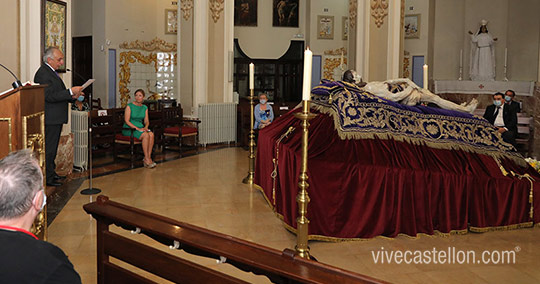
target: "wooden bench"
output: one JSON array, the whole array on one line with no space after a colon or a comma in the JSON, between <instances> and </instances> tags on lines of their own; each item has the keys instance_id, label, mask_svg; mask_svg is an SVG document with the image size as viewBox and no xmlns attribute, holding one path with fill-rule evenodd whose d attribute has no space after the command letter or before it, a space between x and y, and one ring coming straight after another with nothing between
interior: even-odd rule
<instances>
[{"instance_id":1,"label":"wooden bench","mask_svg":"<svg viewBox=\"0 0 540 284\"><path fill-rule=\"evenodd\" d=\"M144 234L169 248L183 250L188 253L223 261L244 271L266 276L274 283L382 283L382 281L311 260L302 259L289 249L285 249L283 252L230 236L178 221L125 205L111 201L105 196L99 196L95 202L84 205L83 209L97 220L97 261L98 283L155 283L140 275L111 262L110 257L141 269L152 274L176 283L248 283L236 278L136 241L130 238L111 232L108 227L113 224L136 233Z\"/></svg>"}]
</instances>

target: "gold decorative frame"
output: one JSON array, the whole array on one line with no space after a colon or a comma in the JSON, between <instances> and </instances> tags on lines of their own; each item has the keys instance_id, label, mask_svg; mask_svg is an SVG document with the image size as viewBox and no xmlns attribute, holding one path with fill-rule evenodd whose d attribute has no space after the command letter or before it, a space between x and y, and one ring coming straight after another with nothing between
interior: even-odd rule
<instances>
[{"instance_id":1,"label":"gold decorative frame","mask_svg":"<svg viewBox=\"0 0 540 284\"><path fill-rule=\"evenodd\" d=\"M356 26L357 11L358 7L357 0L349 0L349 20L350 18L349 24L351 29L354 29Z\"/></svg>"},{"instance_id":2,"label":"gold decorative frame","mask_svg":"<svg viewBox=\"0 0 540 284\"><path fill-rule=\"evenodd\" d=\"M348 40L349 30L349 18L345 16L343 16L342 19L342 40Z\"/></svg>"},{"instance_id":3,"label":"gold decorative frame","mask_svg":"<svg viewBox=\"0 0 540 284\"><path fill-rule=\"evenodd\" d=\"M10 118L0 118L0 122L2 121L6 121L8 124L8 138L9 152L11 152L13 151L12 138L12 119Z\"/></svg>"},{"instance_id":4,"label":"gold decorative frame","mask_svg":"<svg viewBox=\"0 0 540 284\"><path fill-rule=\"evenodd\" d=\"M341 63L341 58L339 57L335 57L337 58L326 58L324 59L323 70L323 74L322 78L325 79L330 80L334 80L333 74L334 76L334 70L339 67L340 67ZM347 66L347 58L343 58L343 64Z\"/></svg>"},{"instance_id":5,"label":"gold decorative frame","mask_svg":"<svg viewBox=\"0 0 540 284\"><path fill-rule=\"evenodd\" d=\"M120 95L121 107L126 107L129 101L130 97L130 91L127 87L131 80L131 69L130 64L138 61L139 62L145 64L153 64L156 72L158 71L157 53L151 53L147 55L143 55L141 52L135 51L126 51L120 53L119 65L120 69L119 76L119 91ZM174 57L172 64L175 65L177 64L177 55L175 52ZM158 99L157 94L153 94L155 95L147 98L150 99Z\"/></svg>"},{"instance_id":6,"label":"gold decorative frame","mask_svg":"<svg viewBox=\"0 0 540 284\"><path fill-rule=\"evenodd\" d=\"M130 42L124 42L119 45L119 48L126 49L135 49L147 51L154 51L173 52L177 52L177 45L174 43L169 43L164 40L160 39L157 37L150 41L141 41L137 40Z\"/></svg>"},{"instance_id":7,"label":"gold decorative frame","mask_svg":"<svg viewBox=\"0 0 540 284\"><path fill-rule=\"evenodd\" d=\"M384 23L384 19L388 14L388 10L389 4L388 0L371 0L371 14L375 21L377 28L380 28Z\"/></svg>"},{"instance_id":8,"label":"gold decorative frame","mask_svg":"<svg viewBox=\"0 0 540 284\"><path fill-rule=\"evenodd\" d=\"M165 9L165 34L177 34L178 26L178 14L176 9Z\"/></svg>"},{"instance_id":9,"label":"gold decorative frame","mask_svg":"<svg viewBox=\"0 0 540 284\"><path fill-rule=\"evenodd\" d=\"M317 39L333 39L334 37L334 32L335 28L334 21L334 16L323 16L319 15L318 17L317 15Z\"/></svg>"}]
</instances>

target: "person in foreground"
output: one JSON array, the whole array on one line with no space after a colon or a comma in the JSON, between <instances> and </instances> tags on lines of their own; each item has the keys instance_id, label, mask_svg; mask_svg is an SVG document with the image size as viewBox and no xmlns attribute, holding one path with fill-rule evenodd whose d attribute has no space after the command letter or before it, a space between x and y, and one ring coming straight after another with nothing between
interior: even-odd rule
<instances>
[{"instance_id":1,"label":"person in foreground","mask_svg":"<svg viewBox=\"0 0 540 284\"><path fill-rule=\"evenodd\" d=\"M34 78L34 82L48 85L45 89L45 103L44 108L45 116L45 120L46 180L48 186L59 186L63 184L59 181L65 178L65 176L59 176L55 171L56 167L55 160L63 124L67 123L68 119L68 103L73 102L81 96L85 96L80 85L67 89L56 71L64 64L64 56L61 50L56 47L50 47L45 50L43 57L43 63L36 73Z\"/></svg>"},{"instance_id":2,"label":"person in foreground","mask_svg":"<svg viewBox=\"0 0 540 284\"><path fill-rule=\"evenodd\" d=\"M154 144L154 135L148 128L149 124L148 107L143 104L145 93L143 89L139 89L134 92L135 101L128 104L125 110L124 120L125 120L122 133L125 136L131 136L133 130L133 137L134 137L142 141L142 145L144 156L143 163L146 168L154 168L156 164L151 157L152 151Z\"/></svg>"},{"instance_id":3,"label":"person in foreground","mask_svg":"<svg viewBox=\"0 0 540 284\"><path fill-rule=\"evenodd\" d=\"M0 282L5 283L81 283L80 277L67 257L61 249L50 243L38 240L36 236L29 232L33 222L38 214L44 207L46 203L46 197L43 185L43 177L37 161L29 150L22 150L11 153L0 161L0 244Z\"/></svg>"},{"instance_id":4,"label":"person in foreground","mask_svg":"<svg viewBox=\"0 0 540 284\"><path fill-rule=\"evenodd\" d=\"M271 105L267 104L268 99L265 93L259 95L259 104L256 105L254 109L254 116L255 118L254 129L261 129L267 126L273 121L274 117L273 109L272 109Z\"/></svg>"},{"instance_id":5,"label":"person in foreground","mask_svg":"<svg viewBox=\"0 0 540 284\"><path fill-rule=\"evenodd\" d=\"M517 134L517 109L506 104L505 105L504 95L501 93L497 93L493 95L493 104L487 107L483 116L489 122L498 128L498 132L501 133L502 137L504 141L511 144L515 146L515 141Z\"/></svg>"}]
</instances>

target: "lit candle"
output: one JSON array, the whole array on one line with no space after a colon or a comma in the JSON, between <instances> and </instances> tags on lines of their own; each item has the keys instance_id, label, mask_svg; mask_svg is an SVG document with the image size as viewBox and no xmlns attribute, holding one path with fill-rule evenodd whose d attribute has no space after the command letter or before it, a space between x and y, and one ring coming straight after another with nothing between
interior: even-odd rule
<instances>
[{"instance_id":1,"label":"lit candle","mask_svg":"<svg viewBox=\"0 0 540 284\"><path fill-rule=\"evenodd\" d=\"M505 52L504 63L505 68L507 65L507 48L505 48Z\"/></svg>"},{"instance_id":2,"label":"lit candle","mask_svg":"<svg viewBox=\"0 0 540 284\"><path fill-rule=\"evenodd\" d=\"M424 89L428 89L428 66L429 65L425 64L423 66L423 87Z\"/></svg>"},{"instance_id":3,"label":"lit candle","mask_svg":"<svg viewBox=\"0 0 540 284\"><path fill-rule=\"evenodd\" d=\"M251 63L249 65L249 85L250 90L253 90L254 88L254 65L255 64Z\"/></svg>"},{"instance_id":4,"label":"lit candle","mask_svg":"<svg viewBox=\"0 0 540 284\"><path fill-rule=\"evenodd\" d=\"M463 66L463 49L461 49L460 52L460 66L458 67L462 68Z\"/></svg>"},{"instance_id":5,"label":"lit candle","mask_svg":"<svg viewBox=\"0 0 540 284\"><path fill-rule=\"evenodd\" d=\"M307 48L304 55L304 67L303 86L302 99L305 100L310 100L311 86L312 61L312 52Z\"/></svg>"}]
</instances>

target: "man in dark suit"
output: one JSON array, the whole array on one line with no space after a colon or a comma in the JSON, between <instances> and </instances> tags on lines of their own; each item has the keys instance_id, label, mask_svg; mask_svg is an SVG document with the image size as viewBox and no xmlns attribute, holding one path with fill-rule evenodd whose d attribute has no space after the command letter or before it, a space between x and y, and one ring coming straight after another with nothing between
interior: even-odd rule
<instances>
[{"instance_id":1,"label":"man in dark suit","mask_svg":"<svg viewBox=\"0 0 540 284\"><path fill-rule=\"evenodd\" d=\"M46 158L46 180L48 186L57 186L61 185L60 180L66 177L59 176L55 171L56 166L54 161L57 153L58 144L63 124L67 123L68 119L68 103L72 102L80 96L83 95L81 86L74 87L67 89L56 71L64 64L64 56L61 50L56 47L49 47L45 52L43 58L43 63L36 73L34 78L34 82L48 85L45 89L45 136Z\"/></svg>"},{"instance_id":2,"label":"man in dark suit","mask_svg":"<svg viewBox=\"0 0 540 284\"><path fill-rule=\"evenodd\" d=\"M520 113L521 111L521 106L519 102L515 101L514 100L515 96L515 92L512 90L507 90L505 93L505 98L506 104L512 108L514 108L516 113Z\"/></svg>"},{"instance_id":3,"label":"man in dark suit","mask_svg":"<svg viewBox=\"0 0 540 284\"><path fill-rule=\"evenodd\" d=\"M493 95L493 104L487 107L483 117L496 127L498 128L498 132L501 133L503 140L508 143L515 145L515 139L517 135L517 114L516 109L505 104L505 102L503 94L499 92Z\"/></svg>"},{"instance_id":4,"label":"man in dark suit","mask_svg":"<svg viewBox=\"0 0 540 284\"><path fill-rule=\"evenodd\" d=\"M42 210L46 203L46 196L43 187L43 176L37 160L32 155L31 151L27 149L11 153L0 161L0 244L0 283L81 283L80 277L63 251L55 245L44 241L38 240L36 236L29 231L36 217Z\"/></svg>"}]
</instances>

